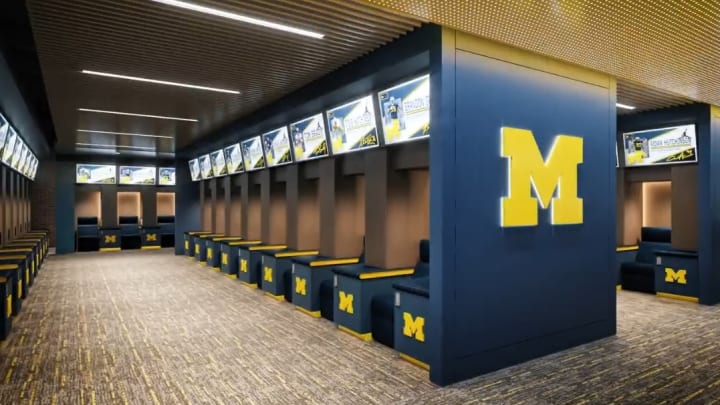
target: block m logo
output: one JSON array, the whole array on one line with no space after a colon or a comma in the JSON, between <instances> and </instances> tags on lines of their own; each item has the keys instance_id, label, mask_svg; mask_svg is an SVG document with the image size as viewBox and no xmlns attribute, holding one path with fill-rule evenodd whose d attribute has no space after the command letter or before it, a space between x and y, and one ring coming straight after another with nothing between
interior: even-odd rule
<instances>
[{"instance_id":1,"label":"block m logo","mask_svg":"<svg viewBox=\"0 0 720 405\"><path fill-rule=\"evenodd\" d=\"M221 258L221 264L224 265L228 265L229 263L229 258L227 253L222 253Z\"/></svg>"},{"instance_id":2,"label":"block m logo","mask_svg":"<svg viewBox=\"0 0 720 405\"><path fill-rule=\"evenodd\" d=\"M307 280L304 278L299 277L295 277L295 292L300 295L305 296L306 296L306 288Z\"/></svg>"},{"instance_id":3,"label":"block m logo","mask_svg":"<svg viewBox=\"0 0 720 405\"><path fill-rule=\"evenodd\" d=\"M146 240L149 242L157 241L157 234L146 234Z\"/></svg>"},{"instance_id":4,"label":"block m logo","mask_svg":"<svg viewBox=\"0 0 720 405\"><path fill-rule=\"evenodd\" d=\"M273 281L273 269L270 267L266 266L265 268L264 266L264 270L263 275L264 273L263 281L272 283Z\"/></svg>"},{"instance_id":5,"label":"block m logo","mask_svg":"<svg viewBox=\"0 0 720 405\"><path fill-rule=\"evenodd\" d=\"M687 270L682 269L675 271L674 269L667 267L665 270L665 283L675 283L685 285L687 284Z\"/></svg>"},{"instance_id":6,"label":"block m logo","mask_svg":"<svg viewBox=\"0 0 720 405\"><path fill-rule=\"evenodd\" d=\"M207 259L212 259L213 257L213 249L208 247L206 250L206 253Z\"/></svg>"},{"instance_id":7,"label":"block m logo","mask_svg":"<svg viewBox=\"0 0 720 405\"><path fill-rule=\"evenodd\" d=\"M112 244L117 243L117 239L116 235L105 235L104 238L104 243L107 244Z\"/></svg>"},{"instance_id":8,"label":"block m logo","mask_svg":"<svg viewBox=\"0 0 720 405\"><path fill-rule=\"evenodd\" d=\"M578 165L583 164L583 138L566 135L558 135L545 161L531 131L517 128L503 127L501 137L501 156L508 159L508 195L501 200L501 227L538 226L538 203L542 209L551 208L551 225L579 224L583 223L583 200L578 197ZM536 198L531 196L531 189L534 190Z\"/></svg>"},{"instance_id":9,"label":"block m logo","mask_svg":"<svg viewBox=\"0 0 720 405\"><path fill-rule=\"evenodd\" d=\"M240 271L246 273L248 272L248 264L247 259L241 258L240 261Z\"/></svg>"},{"instance_id":10,"label":"block m logo","mask_svg":"<svg viewBox=\"0 0 720 405\"><path fill-rule=\"evenodd\" d=\"M349 314L354 314L353 301L353 294L347 294L343 291L339 291L339 304L338 306L339 310L345 312Z\"/></svg>"},{"instance_id":11,"label":"block m logo","mask_svg":"<svg viewBox=\"0 0 720 405\"><path fill-rule=\"evenodd\" d=\"M403 312L403 335L409 337L413 338L420 342L424 342L424 332L425 318L420 316L414 317L411 313Z\"/></svg>"}]
</instances>

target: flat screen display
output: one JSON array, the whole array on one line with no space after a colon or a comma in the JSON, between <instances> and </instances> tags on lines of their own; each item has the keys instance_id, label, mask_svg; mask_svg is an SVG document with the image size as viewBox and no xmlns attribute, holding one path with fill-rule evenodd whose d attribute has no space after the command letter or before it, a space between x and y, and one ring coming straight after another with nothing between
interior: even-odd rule
<instances>
[{"instance_id":1,"label":"flat screen display","mask_svg":"<svg viewBox=\"0 0 720 405\"><path fill-rule=\"evenodd\" d=\"M328 149L323 116L322 114L318 114L311 117L301 120L290 125L290 133L292 141L295 158L297 162L328 156Z\"/></svg>"},{"instance_id":2,"label":"flat screen display","mask_svg":"<svg viewBox=\"0 0 720 405\"><path fill-rule=\"evenodd\" d=\"M199 158L200 174L200 178L205 179L212 178L213 173L212 168L212 164L209 153L208 155L204 155Z\"/></svg>"},{"instance_id":3,"label":"flat screen display","mask_svg":"<svg viewBox=\"0 0 720 405\"><path fill-rule=\"evenodd\" d=\"M33 167L35 163L35 158L33 154L28 154L27 161L24 174L29 178L32 178Z\"/></svg>"},{"instance_id":4,"label":"flat screen display","mask_svg":"<svg viewBox=\"0 0 720 405\"><path fill-rule=\"evenodd\" d=\"M332 154L341 154L379 146L379 142L376 124L373 100L373 96L368 96L363 98L332 109L327 112L327 120L330 136L330 142Z\"/></svg>"},{"instance_id":5,"label":"flat screen display","mask_svg":"<svg viewBox=\"0 0 720 405\"><path fill-rule=\"evenodd\" d=\"M156 167L132 166L119 166L119 184L124 185L156 185L156 175L157 171Z\"/></svg>"},{"instance_id":6,"label":"flat screen display","mask_svg":"<svg viewBox=\"0 0 720 405\"><path fill-rule=\"evenodd\" d=\"M695 124L689 125L677 126L631 132L622 134L625 163L627 167L697 162L697 144Z\"/></svg>"},{"instance_id":7,"label":"flat screen display","mask_svg":"<svg viewBox=\"0 0 720 405\"><path fill-rule=\"evenodd\" d=\"M290 150L290 145L287 127L284 127L262 134L263 145L268 167L272 167L290 163L293 161Z\"/></svg>"},{"instance_id":8,"label":"flat screen display","mask_svg":"<svg viewBox=\"0 0 720 405\"><path fill-rule=\"evenodd\" d=\"M38 162L36 158L33 156L30 162L28 172L28 177L32 180L34 180Z\"/></svg>"},{"instance_id":9,"label":"flat screen display","mask_svg":"<svg viewBox=\"0 0 720 405\"><path fill-rule=\"evenodd\" d=\"M212 164L213 176L216 177L223 176L227 174L227 168L225 160L223 148L219 150L215 151L210 154Z\"/></svg>"},{"instance_id":10,"label":"flat screen display","mask_svg":"<svg viewBox=\"0 0 720 405\"><path fill-rule=\"evenodd\" d=\"M199 162L197 158L193 159L188 162L192 181L197 181L201 180Z\"/></svg>"},{"instance_id":11,"label":"flat screen display","mask_svg":"<svg viewBox=\"0 0 720 405\"><path fill-rule=\"evenodd\" d=\"M17 169L20 173L24 173L24 170L27 157L29 151L27 145L23 143L21 148L20 155L17 167Z\"/></svg>"},{"instance_id":12,"label":"flat screen display","mask_svg":"<svg viewBox=\"0 0 720 405\"><path fill-rule=\"evenodd\" d=\"M9 122L0 114L0 153L2 153L10 126ZM1 154L0 157L2 156Z\"/></svg>"},{"instance_id":13,"label":"flat screen display","mask_svg":"<svg viewBox=\"0 0 720 405\"><path fill-rule=\"evenodd\" d=\"M38 162L37 157L34 162L33 169L31 174L31 178L34 180L36 176L38 170L39 164L39 160Z\"/></svg>"},{"instance_id":14,"label":"flat screen display","mask_svg":"<svg viewBox=\"0 0 720 405\"><path fill-rule=\"evenodd\" d=\"M158 184L162 186L172 186L176 185L176 169L173 167L160 167L159 170Z\"/></svg>"},{"instance_id":15,"label":"flat screen display","mask_svg":"<svg viewBox=\"0 0 720 405\"><path fill-rule=\"evenodd\" d=\"M15 131L12 127L9 127L5 147L2 154L2 162L10 166L13 152L14 152L17 135Z\"/></svg>"},{"instance_id":16,"label":"flat screen display","mask_svg":"<svg viewBox=\"0 0 720 405\"><path fill-rule=\"evenodd\" d=\"M224 150L225 158L228 174L240 173L244 171L244 167L240 144L239 143L226 147Z\"/></svg>"},{"instance_id":17,"label":"flat screen display","mask_svg":"<svg viewBox=\"0 0 720 405\"><path fill-rule=\"evenodd\" d=\"M76 164L76 183L81 184L116 184L116 166L114 165Z\"/></svg>"},{"instance_id":18,"label":"flat screen display","mask_svg":"<svg viewBox=\"0 0 720 405\"><path fill-rule=\"evenodd\" d=\"M31 168L31 165L33 156L32 152L28 150L25 157L21 172L27 177L29 177L29 172Z\"/></svg>"},{"instance_id":19,"label":"flat screen display","mask_svg":"<svg viewBox=\"0 0 720 405\"><path fill-rule=\"evenodd\" d=\"M250 171L265 168L265 162L262 145L261 138L259 135L241 142L241 148L246 171Z\"/></svg>"},{"instance_id":20,"label":"flat screen display","mask_svg":"<svg viewBox=\"0 0 720 405\"><path fill-rule=\"evenodd\" d=\"M430 136L430 85L429 74L381 91L378 95L380 107L385 144L392 144L424 138Z\"/></svg>"},{"instance_id":21,"label":"flat screen display","mask_svg":"<svg viewBox=\"0 0 720 405\"><path fill-rule=\"evenodd\" d=\"M11 167L15 169L16 170L18 170L19 163L22 152L24 148L24 143L20 137L16 136L15 146L13 154L11 158Z\"/></svg>"}]
</instances>

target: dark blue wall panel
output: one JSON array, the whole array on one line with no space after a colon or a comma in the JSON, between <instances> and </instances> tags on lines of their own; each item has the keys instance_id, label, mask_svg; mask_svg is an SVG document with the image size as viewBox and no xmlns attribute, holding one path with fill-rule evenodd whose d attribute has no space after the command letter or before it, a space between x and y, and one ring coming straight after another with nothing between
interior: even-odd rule
<instances>
[{"instance_id":1,"label":"dark blue wall panel","mask_svg":"<svg viewBox=\"0 0 720 405\"><path fill-rule=\"evenodd\" d=\"M75 225L74 221L75 199L75 163L68 161L58 161L55 166L56 170L56 223L56 253L61 254L72 253L75 249Z\"/></svg>"},{"instance_id":2,"label":"dark blue wall panel","mask_svg":"<svg viewBox=\"0 0 720 405\"><path fill-rule=\"evenodd\" d=\"M183 243L183 234L187 231L196 231L201 230L201 224L202 208L200 204L200 187L198 182L192 182L187 161L179 159L176 164L175 213L175 251L176 255L182 255L184 246Z\"/></svg>"},{"instance_id":3,"label":"dark blue wall panel","mask_svg":"<svg viewBox=\"0 0 720 405\"><path fill-rule=\"evenodd\" d=\"M582 82L459 50L453 57L444 56L440 87L442 101L454 94L454 110L441 112L441 133L434 132L431 142L431 241L441 244L439 258L437 245L433 246L430 263L434 276L431 288L433 322L438 318L441 337L438 357L431 364L431 379L442 384L460 380L615 333L615 275L613 271L615 239L615 181L614 166L615 110L613 89ZM502 229L500 225L500 199L507 195L508 161L500 156L501 128L506 126L531 130L545 158L559 134L581 136L584 141L584 161L578 168L578 194L584 201L584 222L579 225L549 225L549 210L539 210L539 226ZM436 187L438 180L445 183L440 193Z\"/></svg>"}]
</instances>

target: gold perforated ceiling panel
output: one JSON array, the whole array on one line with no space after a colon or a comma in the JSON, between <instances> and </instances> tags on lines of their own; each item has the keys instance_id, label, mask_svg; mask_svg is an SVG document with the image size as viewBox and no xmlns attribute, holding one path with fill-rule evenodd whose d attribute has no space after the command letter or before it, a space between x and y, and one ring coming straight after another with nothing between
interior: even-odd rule
<instances>
[{"instance_id":1,"label":"gold perforated ceiling panel","mask_svg":"<svg viewBox=\"0 0 720 405\"><path fill-rule=\"evenodd\" d=\"M28 7L58 140L56 148L59 152L129 153L140 155L171 153L230 121L259 108L418 27L422 23L417 19L394 14L355 0L188 0L192 3L323 34L322 39L297 35L147 0L28 0ZM81 74L82 69L239 91L239 94L220 93ZM79 111L79 108L193 119L197 122ZM122 134L157 135L169 138L146 137ZM77 132L78 128L97 132Z\"/></svg>"},{"instance_id":2,"label":"gold perforated ceiling panel","mask_svg":"<svg viewBox=\"0 0 720 405\"><path fill-rule=\"evenodd\" d=\"M677 94L689 99L720 105L720 2L711 0L503 0L366 0L366 2L483 37L601 71L618 77Z\"/></svg>"}]
</instances>

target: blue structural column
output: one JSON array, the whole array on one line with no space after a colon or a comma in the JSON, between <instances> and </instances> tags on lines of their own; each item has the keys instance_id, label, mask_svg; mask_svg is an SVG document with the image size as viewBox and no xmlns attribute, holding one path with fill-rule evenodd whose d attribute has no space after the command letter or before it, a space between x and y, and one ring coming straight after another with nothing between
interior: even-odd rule
<instances>
[{"instance_id":1,"label":"blue structural column","mask_svg":"<svg viewBox=\"0 0 720 405\"><path fill-rule=\"evenodd\" d=\"M698 201L699 234L698 239L699 244L698 254L700 283L699 300L701 304L712 305L720 303L720 251L717 247L720 242L720 193L718 187L718 178L720 178L720 107L705 105L700 115L703 119L697 127L698 135L699 192Z\"/></svg>"},{"instance_id":2,"label":"blue structural column","mask_svg":"<svg viewBox=\"0 0 720 405\"><path fill-rule=\"evenodd\" d=\"M614 261L615 235L615 81L608 76L453 31L444 28L440 47L431 53L432 132L430 141L431 195L431 257L430 314L427 343L431 346L430 380L443 385L615 334L616 305Z\"/></svg>"},{"instance_id":3,"label":"blue structural column","mask_svg":"<svg viewBox=\"0 0 720 405\"><path fill-rule=\"evenodd\" d=\"M175 164L176 170L175 207L175 255L183 255L183 238L184 232L191 231L199 231L201 227L201 223L202 207L200 203L200 182L192 182L187 162L178 160Z\"/></svg>"},{"instance_id":4,"label":"blue structural column","mask_svg":"<svg viewBox=\"0 0 720 405\"><path fill-rule=\"evenodd\" d=\"M58 191L56 194L56 254L62 254L71 253L75 251L75 186L74 182L75 178L75 165L73 162L58 160L55 165L56 171L56 186Z\"/></svg>"}]
</instances>

